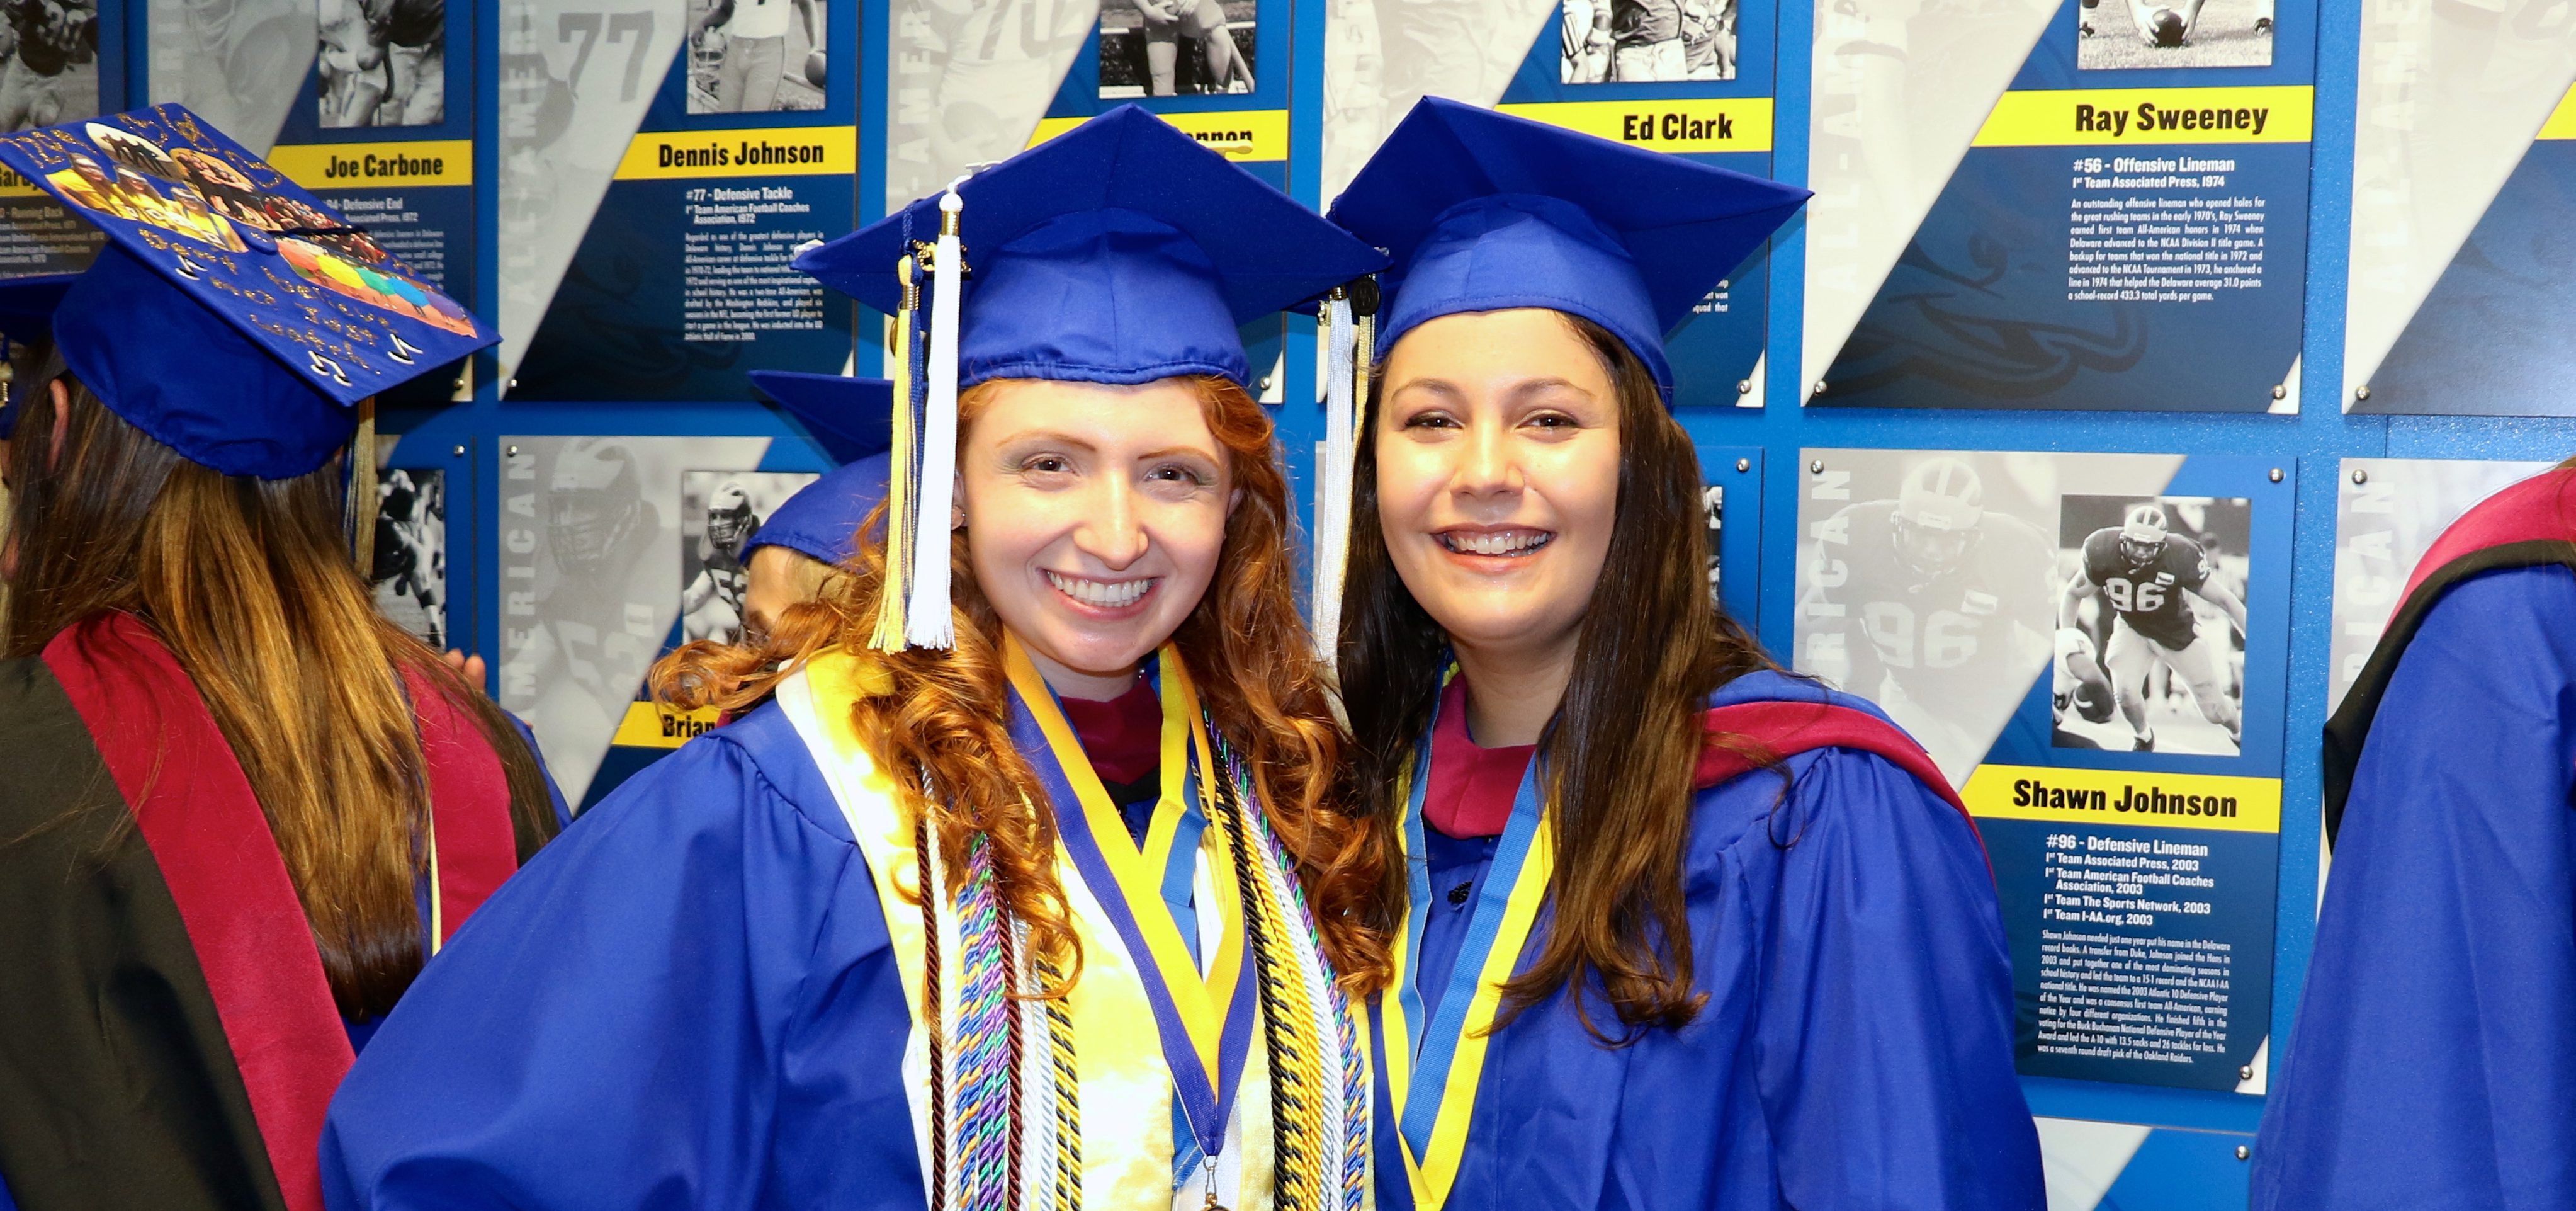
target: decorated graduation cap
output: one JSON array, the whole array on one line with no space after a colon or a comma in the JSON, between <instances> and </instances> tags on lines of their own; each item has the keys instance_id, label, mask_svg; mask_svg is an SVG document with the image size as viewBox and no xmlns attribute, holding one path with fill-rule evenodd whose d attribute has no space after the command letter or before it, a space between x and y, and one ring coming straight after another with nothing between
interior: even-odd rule
<instances>
[{"instance_id":1,"label":"decorated graduation cap","mask_svg":"<svg viewBox=\"0 0 2576 1211\"><path fill-rule=\"evenodd\" d=\"M66 365L111 411L188 459L226 474L282 480L315 471L359 432L365 400L449 364L498 339L463 308L423 281L366 233L180 105L167 105L0 137L0 161L107 236L91 268L59 285L46 278L0 282L0 326L49 312L51 336Z\"/></svg>"},{"instance_id":2,"label":"decorated graduation cap","mask_svg":"<svg viewBox=\"0 0 2576 1211\"><path fill-rule=\"evenodd\" d=\"M1319 500L1315 633L1328 658L1337 628L1359 405L1366 399L1369 363L1422 323L1448 315L1522 308L1547 308L1591 320L1620 339L1648 368L1668 405L1675 381L1662 339L1809 197L1807 190L1433 96L1417 103L1332 205L1331 219L1392 257L1376 288L1328 303L1327 441Z\"/></svg>"},{"instance_id":3,"label":"decorated graduation cap","mask_svg":"<svg viewBox=\"0 0 2576 1211\"><path fill-rule=\"evenodd\" d=\"M857 530L868 514L887 499L891 465L891 381L782 371L752 371L753 384L803 422L808 431L840 467L780 503L744 548L745 554L761 546L780 546L839 567L855 554Z\"/></svg>"},{"instance_id":4,"label":"decorated graduation cap","mask_svg":"<svg viewBox=\"0 0 2576 1211\"><path fill-rule=\"evenodd\" d=\"M883 649L951 646L946 525L951 503L958 391L992 379L1021 378L1131 385L1179 376L1212 375L1244 385L1252 376L1238 327L1320 295L1385 263L1380 254L1145 110L1124 105L858 231L800 254L796 267L896 319L889 570L902 591L889 591L873 643Z\"/></svg>"}]
</instances>

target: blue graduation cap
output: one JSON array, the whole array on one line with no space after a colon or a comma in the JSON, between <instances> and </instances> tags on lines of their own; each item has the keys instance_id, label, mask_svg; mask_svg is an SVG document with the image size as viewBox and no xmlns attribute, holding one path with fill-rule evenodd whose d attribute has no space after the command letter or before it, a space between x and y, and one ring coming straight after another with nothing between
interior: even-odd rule
<instances>
[{"instance_id":1,"label":"blue graduation cap","mask_svg":"<svg viewBox=\"0 0 2576 1211\"><path fill-rule=\"evenodd\" d=\"M750 375L753 384L797 418L840 467L779 504L743 551L766 545L785 547L837 566L847 562L854 554L858 528L870 511L886 500L890 491L892 428L892 382L830 374L754 370Z\"/></svg>"},{"instance_id":2,"label":"blue graduation cap","mask_svg":"<svg viewBox=\"0 0 2576 1211\"><path fill-rule=\"evenodd\" d=\"M1133 105L1119 107L857 231L799 254L795 266L897 320L888 591L872 644L882 649L951 646L946 530L955 451L957 391L994 379L1023 378L1128 385L1207 374L1245 385L1252 377L1239 326L1324 294L1385 264L1382 255L1155 116Z\"/></svg>"},{"instance_id":3,"label":"blue graduation cap","mask_svg":"<svg viewBox=\"0 0 2576 1211\"><path fill-rule=\"evenodd\" d=\"M886 500L890 485L891 455L882 451L837 468L781 502L743 548L746 559L752 550L762 546L782 546L835 566L845 565L855 554L858 529L870 513Z\"/></svg>"},{"instance_id":4,"label":"blue graduation cap","mask_svg":"<svg viewBox=\"0 0 2576 1211\"><path fill-rule=\"evenodd\" d=\"M835 463L846 464L887 452L893 442L892 385L890 380L788 371L754 370L748 375L754 386L798 419Z\"/></svg>"},{"instance_id":5,"label":"blue graduation cap","mask_svg":"<svg viewBox=\"0 0 2576 1211\"><path fill-rule=\"evenodd\" d=\"M968 274L961 298L958 387L1009 377L1129 384L1207 373L1247 384L1251 375L1237 328L1379 269L1384 257L1145 109L1125 104L967 179L955 189ZM878 311L894 316L903 306L897 263L940 231L942 199L932 197L797 257L796 267Z\"/></svg>"},{"instance_id":6,"label":"blue graduation cap","mask_svg":"<svg viewBox=\"0 0 2576 1211\"><path fill-rule=\"evenodd\" d=\"M1436 97L1425 97L1409 112L1330 209L1334 222L1389 252L1395 264L1381 279L1386 301L1376 340L1380 354L1422 322L1450 314L1534 307L1568 312L1596 322L1626 343L1652 371L1669 404L1674 381L1662 338L1810 197L1808 190Z\"/></svg>"},{"instance_id":7,"label":"blue graduation cap","mask_svg":"<svg viewBox=\"0 0 2576 1211\"><path fill-rule=\"evenodd\" d=\"M92 266L59 290L37 278L0 286L0 311L40 314L51 288L51 334L69 370L119 416L190 460L223 473L275 479L304 475L320 467L356 433L362 401L497 342L497 336L354 225L180 105L167 105L0 137L0 161L107 236Z\"/></svg>"}]
</instances>

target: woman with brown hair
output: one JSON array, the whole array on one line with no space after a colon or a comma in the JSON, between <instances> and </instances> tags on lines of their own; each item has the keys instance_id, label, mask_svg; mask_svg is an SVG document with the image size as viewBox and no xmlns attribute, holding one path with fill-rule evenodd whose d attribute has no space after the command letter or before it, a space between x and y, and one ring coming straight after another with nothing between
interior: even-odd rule
<instances>
[{"instance_id":1,"label":"woman with brown hair","mask_svg":"<svg viewBox=\"0 0 2576 1211\"><path fill-rule=\"evenodd\" d=\"M1363 794L1401 831L1408 913L1394 943L1395 983L1374 1001L1372 1042L1380 1079L1376 1158L1381 1206L2037 1209L2042 1199L2035 1132L2014 1075L2011 975L1994 891L1974 828L1922 751L1867 704L1785 676L1708 597L1699 471L1690 440L1669 412L1673 377L1661 338L1798 206L1804 191L1444 101L1425 100L1336 202L1335 220L1391 253L1371 410L1359 439L1339 664Z\"/></svg>"},{"instance_id":2,"label":"woman with brown hair","mask_svg":"<svg viewBox=\"0 0 2576 1211\"><path fill-rule=\"evenodd\" d=\"M1148 113L1117 110L799 260L799 267L898 318L897 445L890 499L820 603L787 611L760 650L686 648L656 672L666 702L750 710L624 784L489 910L503 924L452 950L367 1055L335 1105L324 1160L340 1205L573 1207L1352 1208L1366 1204L1365 1057L1345 997L1384 982L1382 870L1348 808L1324 679L1296 617L1284 535L1291 509L1237 327L1377 267L1375 254ZM928 315L931 352L915 350L914 319Z\"/></svg>"},{"instance_id":3,"label":"woman with brown hair","mask_svg":"<svg viewBox=\"0 0 2576 1211\"><path fill-rule=\"evenodd\" d=\"M109 234L93 266L71 282L0 282L0 307L49 359L18 390L7 469L11 508L0 568L9 596L0 679L0 740L15 762L0 797L0 1207L321 1209L315 1151L332 1089L433 953L558 826L558 808L525 736L434 652L379 615L352 552L344 501L375 502L373 456L348 450L372 395L492 342L353 306L328 327L276 301L294 274L270 243L226 251L85 208L66 195L65 205ZM277 176L176 106L103 120L159 147L190 147ZM0 163L38 183L100 123L0 139ZM354 330L412 361L350 356Z\"/></svg>"}]
</instances>

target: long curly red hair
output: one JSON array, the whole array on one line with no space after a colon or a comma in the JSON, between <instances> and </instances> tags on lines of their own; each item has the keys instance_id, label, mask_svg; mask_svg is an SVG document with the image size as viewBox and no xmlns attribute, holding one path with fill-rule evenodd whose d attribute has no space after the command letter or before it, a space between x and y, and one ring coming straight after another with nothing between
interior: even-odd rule
<instances>
[{"instance_id":1,"label":"long curly red hair","mask_svg":"<svg viewBox=\"0 0 2576 1211\"><path fill-rule=\"evenodd\" d=\"M1240 489L1210 588L1172 638L1219 735L1245 759L1272 827L1294 859L1328 957L1346 989L1374 993L1393 978L1386 949L1400 891L1388 838L1361 817L1345 759L1348 737L1332 711L1330 684L1296 607L1286 486L1268 413L1239 386L1220 377L1191 377L1205 421L1226 453L1233 487ZM1035 952L1054 961L1068 986L1081 961L1065 894L1055 875L1055 820L1030 806L1042 798L1033 773L1007 736L1001 623L974 580L965 532L950 539L956 646L871 654L889 672L893 692L853 704L855 727L876 761L887 769L921 770L940 794L932 800L903 778L910 804L939 829L943 851L958 854L979 831L992 847L998 895L1029 928ZM672 709L745 709L763 698L777 681L827 646L866 651L886 588L884 508L864 521L855 557L826 582L818 599L786 609L764 641L742 646L692 642L657 662L650 679L655 700ZM1010 381L996 379L960 395L960 428L970 426Z\"/></svg>"}]
</instances>

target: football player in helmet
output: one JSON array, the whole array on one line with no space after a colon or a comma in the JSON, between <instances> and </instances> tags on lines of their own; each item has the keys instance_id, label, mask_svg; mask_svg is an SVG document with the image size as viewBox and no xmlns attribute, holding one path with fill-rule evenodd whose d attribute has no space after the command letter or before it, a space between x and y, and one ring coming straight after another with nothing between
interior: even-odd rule
<instances>
[{"instance_id":1,"label":"football player in helmet","mask_svg":"<svg viewBox=\"0 0 2576 1211\"><path fill-rule=\"evenodd\" d=\"M2205 6L2205 0L2185 0L2177 5L2164 0L2128 0L2134 28L2145 44L2151 48L2170 49L2187 45ZM2269 37L2273 31L2276 0L2257 0L2253 31L2257 37ZM2082 20L2081 33L2089 37L2095 32L2088 17ZM2084 8L2092 9L2099 0L2084 0Z\"/></svg>"},{"instance_id":2,"label":"football player in helmet","mask_svg":"<svg viewBox=\"0 0 2576 1211\"><path fill-rule=\"evenodd\" d=\"M2240 636L2246 631L2246 609L2240 598L2218 577L2202 547L2192 539L2171 532L2166 508L2151 500L2130 506L2119 527L2103 527L2084 540L2080 573L2070 579L2059 609L2059 627L2077 627L2081 601L2099 595L2114 614L2104 658L2120 712L2132 729L2134 749L2148 752L2156 747L2141 688L2159 663L2185 682L2203 718L2224 729L2230 741L2241 748L2241 720L2237 704L2227 691L2222 646L2199 633L2199 617L2183 596L2188 593L2219 609Z\"/></svg>"},{"instance_id":3,"label":"football player in helmet","mask_svg":"<svg viewBox=\"0 0 2576 1211\"><path fill-rule=\"evenodd\" d=\"M1850 505L1819 526L1800 614L1820 624L1803 637L1798 666L1872 699L1919 740L1956 784L1977 764L2047 661L2047 606L2052 558L2047 539L2027 521L1985 509L1983 480L1971 464L1955 457L1939 455L1908 468L1895 498Z\"/></svg>"},{"instance_id":4,"label":"football player in helmet","mask_svg":"<svg viewBox=\"0 0 2576 1211\"><path fill-rule=\"evenodd\" d=\"M739 637L744 615L744 600L748 574L741 558L741 547L762 524L747 490L737 481L725 481L710 496L706 514L706 531L697 548L700 570L683 591L682 616L687 638L732 642Z\"/></svg>"},{"instance_id":5,"label":"football player in helmet","mask_svg":"<svg viewBox=\"0 0 2576 1211\"><path fill-rule=\"evenodd\" d=\"M527 627L505 628L502 705L523 714L542 735L610 734L633 700L644 669L669 635L670 564L656 568L646 557L663 525L658 508L644 496L638 457L630 446L615 438L583 437L564 440L553 462L542 504L549 566L539 565ZM589 774L573 762L567 783L586 787Z\"/></svg>"},{"instance_id":6,"label":"football player in helmet","mask_svg":"<svg viewBox=\"0 0 2576 1211\"><path fill-rule=\"evenodd\" d=\"M572 575L595 571L607 561L611 553L636 533L645 508L631 450L609 439L584 437L569 442L560 453L550 480L547 520L551 553L558 566Z\"/></svg>"},{"instance_id":7,"label":"football player in helmet","mask_svg":"<svg viewBox=\"0 0 2576 1211\"><path fill-rule=\"evenodd\" d=\"M16 131L97 113L95 96L82 101L65 88L65 74L70 67L95 61L99 21L96 0L8 0L0 5L0 20L8 46L0 66L0 130ZM66 103L80 108L66 111Z\"/></svg>"}]
</instances>

